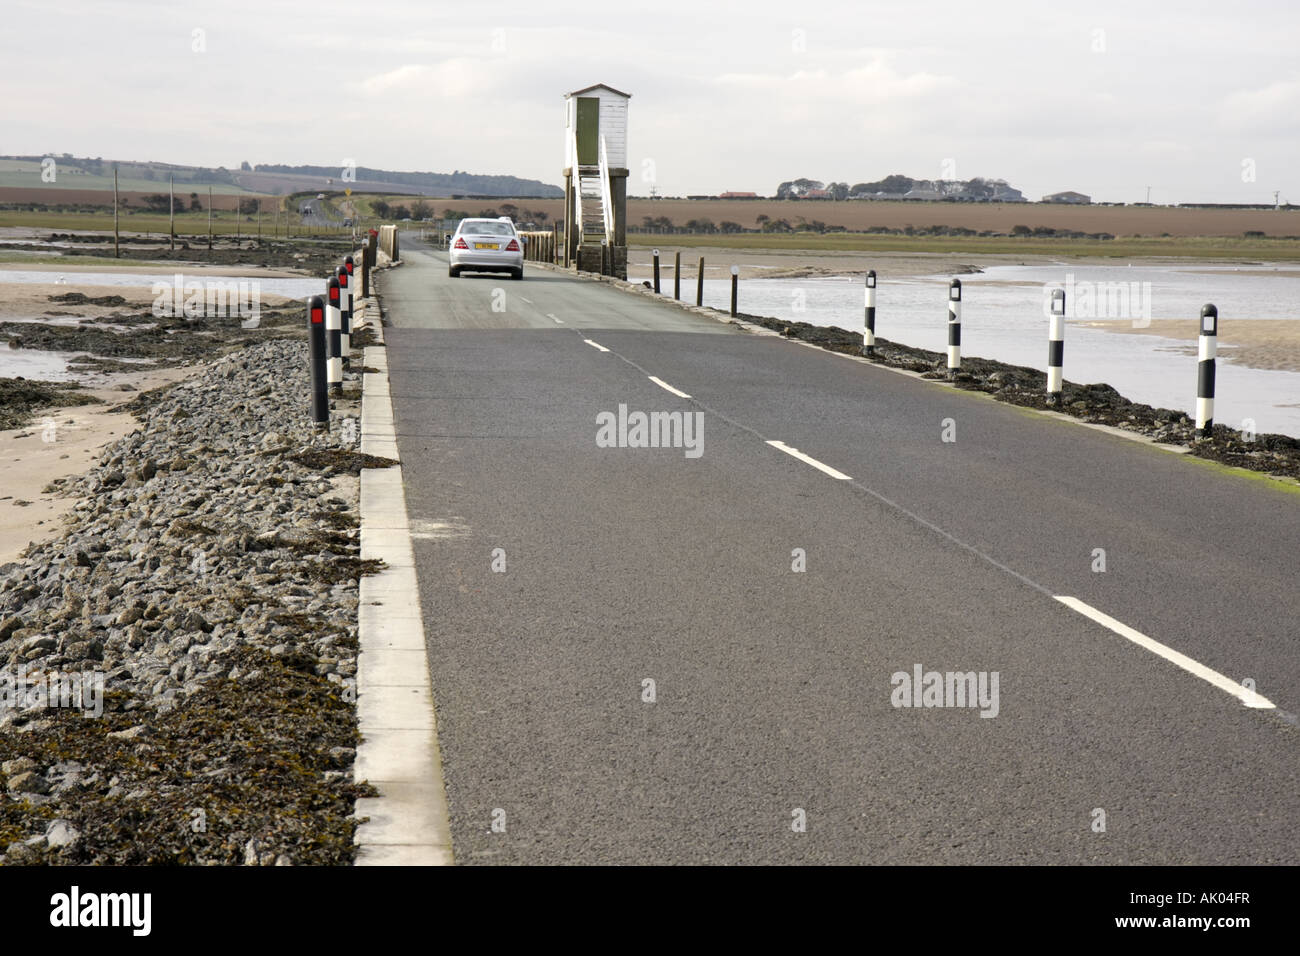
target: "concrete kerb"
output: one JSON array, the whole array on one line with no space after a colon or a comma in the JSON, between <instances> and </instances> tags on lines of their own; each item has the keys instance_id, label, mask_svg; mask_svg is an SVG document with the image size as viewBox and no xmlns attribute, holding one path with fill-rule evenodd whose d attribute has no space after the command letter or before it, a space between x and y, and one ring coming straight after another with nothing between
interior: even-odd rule
<instances>
[{"instance_id":1,"label":"concrete kerb","mask_svg":"<svg viewBox=\"0 0 1300 956\"><path fill-rule=\"evenodd\" d=\"M356 816L368 819L355 830L356 865L448 865L454 861L415 564L404 495L401 464L383 469L363 469L360 482L361 558L384 558L388 567L381 573L360 579L358 674L357 681L359 730L362 736L354 767L354 779L371 783L380 796L356 800ZM374 346L364 349L364 365L376 371L363 373L361 452L398 460L385 348ZM377 341L383 342L382 321L367 322Z\"/></svg>"}]
</instances>

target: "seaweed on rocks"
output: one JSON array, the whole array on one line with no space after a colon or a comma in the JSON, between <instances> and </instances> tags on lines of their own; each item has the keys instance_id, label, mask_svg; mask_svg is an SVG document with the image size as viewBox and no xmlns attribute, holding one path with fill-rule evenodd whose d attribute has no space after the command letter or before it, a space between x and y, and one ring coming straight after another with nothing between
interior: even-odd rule
<instances>
[{"instance_id":1,"label":"seaweed on rocks","mask_svg":"<svg viewBox=\"0 0 1300 956\"><path fill-rule=\"evenodd\" d=\"M306 413L307 353L300 334L295 341L264 341L219 359L186 381L139 395L126 405L139 417L139 428L107 447L94 469L54 487L78 499L62 537L32 546L20 561L0 567L0 670L7 676L98 674L103 683L102 714L95 718L39 700L5 697L0 704L0 861L8 863L347 863L352 859L353 801L368 791L351 783L356 742L355 691L359 578L383 570L383 562L360 559L356 472L390 463L355 451L345 440L354 430L314 431Z\"/></svg>"},{"instance_id":2,"label":"seaweed on rocks","mask_svg":"<svg viewBox=\"0 0 1300 956\"><path fill-rule=\"evenodd\" d=\"M126 299L119 295L108 295L96 297L92 297L76 291L48 296L48 301L73 305L89 305L111 307L126 305Z\"/></svg>"},{"instance_id":3,"label":"seaweed on rocks","mask_svg":"<svg viewBox=\"0 0 1300 956\"><path fill-rule=\"evenodd\" d=\"M29 380L21 377L9 378L0 378L0 430L20 428L30 423L35 412L44 408L76 406L101 403L99 399L81 390L79 384Z\"/></svg>"},{"instance_id":4,"label":"seaweed on rocks","mask_svg":"<svg viewBox=\"0 0 1300 956\"><path fill-rule=\"evenodd\" d=\"M336 472L344 472L358 477L363 469L372 468L386 468L400 464L396 460L343 449L323 448L309 448L288 456L290 460L311 469L321 471L332 469Z\"/></svg>"}]
</instances>

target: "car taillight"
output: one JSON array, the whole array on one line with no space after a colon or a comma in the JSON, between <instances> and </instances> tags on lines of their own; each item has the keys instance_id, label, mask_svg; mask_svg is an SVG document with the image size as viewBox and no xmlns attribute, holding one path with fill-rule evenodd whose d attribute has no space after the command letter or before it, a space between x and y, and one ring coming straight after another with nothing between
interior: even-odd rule
<instances>
[{"instance_id":1,"label":"car taillight","mask_svg":"<svg viewBox=\"0 0 1300 956\"><path fill-rule=\"evenodd\" d=\"M468 246L463 238L458 238L454 244L454 248L461 249L468 249Z\"/></svg>"},{"instance_id":2,"label":"car taillight","mask_svg":"<svg viewBox=\"0 0 1300 956\"><path fill-rule=\"evenodd\" d=\"M512 239L508 244L505 251L520 251L520 248L516 240Z\"/></svg>"}]
</instances>

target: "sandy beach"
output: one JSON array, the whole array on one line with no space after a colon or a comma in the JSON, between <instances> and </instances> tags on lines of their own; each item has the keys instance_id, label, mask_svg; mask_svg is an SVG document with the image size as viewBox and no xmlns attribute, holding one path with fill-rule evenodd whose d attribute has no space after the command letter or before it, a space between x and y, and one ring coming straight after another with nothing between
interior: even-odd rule
<instances>
[{"instance_id":1,"label":"sandy beach","mask_svg":"<svg viewBox=\"0 0 1300 956\"><path fill-rule=\"evenodd\" d=\"M63 370L63 360L76 353L56 353L18 348L7 354L36 362L39 370L25 376L32 379L79 382L87 393L103 403L37 410L30 425L0 432L0 565L13 560L31 543L50 539L61 529L61 518L75 505L75 500L43 491L56 479L85 472L95 460L102 447L134 429L137 421L131 414L114 410L140 393L199 373L205 365L199 362L174 367L155 367L152 361L141 361L141 371ZM126 330L112 321L115 314L136 314L150 309L153 299L149 286L88 285L75 282L77 273L129 272L166 273L182 271L187 275L302 278L302 273L277 269L190 263L134 261L108 267L100 265L4 263L0 269L50 272L51 283L5 283L0 301L0 322L37 322L82 327L83 320L92 320L92 328ZM49 297L74 292L90 297L121 296L126 304L112 305L53 303ZM262 294L262 308L274 308L291 301L285 296Z\"/></svg>"},{"instance_id":2,"label":"sandy beach","mask_svg":"<svg viewBox=\"0 0 1300 956\"><path fill-rule=\"evenodd\" d=\"M76 500L43 491L55 479L82 473L90 467L102 447L134 429L137 420L129 413L112 410L140 392L174 382L201 371L202 365L179 368L155 369L139 373L117 373L111 376L112 384L85 390L104 404L53 409L36 415L36 421L24 428L0 432L0 565L15 560L30 542L51 539L61 528L61 517L73 508Z\"/></svg>"},{"instance_id":3,"label":"sandy beach","mask_svg":"<svg viewBox=\"0 0 1300 956\"><path fill-rule=\"evenodd\" d=\"M1259 369L1300 372L1300 319L1253 319L1221 323L1218 330L1217 354L1219 359ZM1079 322L1080 326L1117 333L1156 336L1188 343L1178 348L1186 354L1195 355L1198 348L1199 328L1196 320L1152 319L1147 327L1136 327L1128 320L1093 321Z\"/></svg>"}]
</instances>

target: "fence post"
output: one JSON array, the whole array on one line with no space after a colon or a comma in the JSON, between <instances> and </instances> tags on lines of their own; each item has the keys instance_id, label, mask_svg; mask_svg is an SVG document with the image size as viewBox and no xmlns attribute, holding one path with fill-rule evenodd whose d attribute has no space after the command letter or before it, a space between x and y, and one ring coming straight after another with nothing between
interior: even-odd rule
<instances>
[{"instance_id":1,"label":"fence post","mask_svg":"<svg viewBox=\"0 0 1300 956\"><path fill-rule=\"evenodd\" d=\"M1196 429L1202 439L1212 437L1215 390L1218 310L1213 304L1207 304L1202 308L1198 355L1198 378L1196 420Z\"/></svg>"},{"instance_id":2,"label":"fence post","mask_svg":"<svg viewBox=\"0 0 1300 956\"><path fill-rule=\"evenodd\" d=\"M310 296L307 301L310 381L310 405L313 427L318 430L329 430L329 406L327 389L326 342L324 314L325 310L324 304L320 296Z\"/></svg>"},{"instance_id":3,"label":"fence post","mask_svg":"<svg viewBox=\"0 0 1300 956\"><path fill-rule=\"evenodd\" d=\"M1066 294L1064 289L1054 289L1052 293L1049 335L1049 345L1047 383L1047 404L1056 405L1060 404L1063 385L1063 355L1066 302Z\"/></svg>"},{"instance_id":4,"label":"fence post","mask_svg":"<svg viewBox=\"0 0 1300 956\"><path fill-rule=\"evenodd\" d=\"M341 324L341 300L339 279L335 276L330 278L327 284L326 330L328 363L328 382L333 395L342 395Z\"/></svg>"},{"instance_id":5,"label":"fence post","mask_svg":"<svg viewBox=\"0 0 1300 956\"><path fill-rule=\"evenodd\" d=\"M869 270L865 276L864 309L864 350L866 355L873 355L875 351L875 332L876 290L877 276L875 270Z\"/></svg>"},{"instance_id":6,"label":"fence post","mask_svg":"<svg viewBox=\"0 0 1300 956\"><path fill-rule=\"evenodd\" d=\"M681 264L681 252L675 252L674 267L674 300L680 300L681 296L681 284L680 280Z\"/></svg>"},{"instance_id":7,"label":"fence post","mask_svg":"<svg viewBox=\"0 0 1300 956\"><path fill-rule=\"evenodd\" d=\"M656 294L660 294L660 251L656 247L653 251L653 290Z\"/></svg>"},{"instance_id":8,"label":"fence post","mask_svg":"<svg viewBox=\"0 0 1300 956\"><path fill-rule=\"evenodd\" d=\"M730 314L733 318L737 316L738 296L738 276L739 270L738 266L734 265L731 268L731 303Z\"/></svg>"},{"instance_id":9,"label":"fence post","mask_svg":"<svg viewBox=\"0 0 1300 956\"><path fill-rule=\"evenodd\" d=\"M701 308L703 304L704 276L705 261L704 257L700 256L697 271L697 288L696 305Z\"/></svg>"},{"instance_id":10,"label":"fence post","mask_svg":"<svg viewBox=\"0 0 1300 956\"><path fill-rule=\"evenodd\" d=\"M952 279L950 285L948 307L948 338L947 365L950 378L954 376L961 366L961 291L962 285L959 279Z\"/></svg>"}]
</instances>

